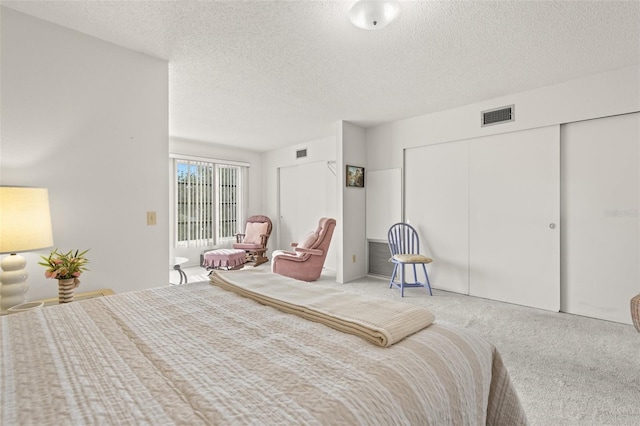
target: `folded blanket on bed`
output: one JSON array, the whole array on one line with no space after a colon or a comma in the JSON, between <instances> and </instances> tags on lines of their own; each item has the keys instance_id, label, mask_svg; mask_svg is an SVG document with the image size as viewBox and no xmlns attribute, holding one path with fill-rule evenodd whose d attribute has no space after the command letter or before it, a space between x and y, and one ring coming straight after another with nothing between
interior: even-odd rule
<instances>
[{"instance_id":1,"label":"folded blanket on bed","mask_svg":"<svg viewBox=\"0 0 640 426\"><path fill-rule=\"evenodd\" d=\"M260 303L328 326L341 331L359 336L379 346L387 347L428 326L435 320L435 316L427 309L404 303L366 297L329 288L319 285L296 280L276 274L249 272L251 273L214 271L211 275L211 283L242 296L250 298Z\"/></svg>"}]
</instances>

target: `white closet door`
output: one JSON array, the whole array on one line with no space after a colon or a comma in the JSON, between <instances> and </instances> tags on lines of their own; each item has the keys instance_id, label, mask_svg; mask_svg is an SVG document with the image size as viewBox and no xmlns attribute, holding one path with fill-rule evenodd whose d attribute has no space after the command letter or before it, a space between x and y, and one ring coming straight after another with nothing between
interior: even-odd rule
<instances>
[{"instance_id":1,"label":"white closet door","mask_svg":"<svg viewBox=\"0 0 640 426\"><path fill-rule=\"evenodd\" d=\"M468 219L469 215L468 196L468 142L455 142L409 149L405 150L405 220L419 231L422 253L435 259L428 267L432 287L464 294L469 293L468 268Z\"/></svg>"},{"instance_id":2,"label":"white closet door","mask_svg":"<svg viewBox=\"0 0 640 426\"><path fill-rule=\"evenodd\" d=\"M327 191L327 173L330 173L326 161L320 161L279 168L279 236L278 249L291 250L290 243L299 241L310 232L316 229L320 218L327 216L327 205L326 201ZM335 186L335 179L331 185Z\"/></svg>"},{"instance_id":3,"label":"white closet door","mask_svg":"<svg viewBox=\"0 0 640 426\"><path fill-rule=\"evenodd\" d=\"M587 316L631 324L629 300L640 292L639 255L639 169L640 113L573 123L562 126L562 209L563 213L562 250L562 311Z\"/></svg>"},{"instance_id":4,"label":"white closet door","mask_svg":"<svg viewBox=\"0 0 640 426\"><path fill-rule=\"evenodd\" d=\"M298 192L297 196L298 204L298 212L297 225L298 233L294 241L300 241L309 233L316 230L319 220L323 217L327 216L327 205L326 201L327 187L327 183L326 176L329 171L326 161L317 161L315 162L305 163L298 166Z\"/></svg>"},{"instance_id":5,"label":"white closet door","mask_svg":"<svg viewBox=\"0 0 640 426\"><path fill-rule=\"evenodd\" d=\"M480 138L471 140L469 145L470 173L469 177L470 209L469 236L470 295L556 311L560 309L559 186L559 126L548 127Z\"/></svg>"},{"instance_id":6,"label":"white closet door","mask_svg":"<svg viewBox=\"0 0 640 426\"><path fill-rule=\"evenodd\" d=\"M290 243L294 241L295 235L297 235L298 200L299 196L298 189L298 175L297 166L279 168L279 207L278 236L277 249L286 250L291 250Z\"/></svg>"}]
</instances>

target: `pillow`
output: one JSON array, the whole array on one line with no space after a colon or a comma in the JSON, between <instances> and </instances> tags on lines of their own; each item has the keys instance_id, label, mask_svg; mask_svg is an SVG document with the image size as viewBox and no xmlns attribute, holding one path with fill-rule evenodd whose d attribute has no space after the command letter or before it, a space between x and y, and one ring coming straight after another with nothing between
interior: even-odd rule
<instances>
[{"instance_id":1,"label":"pillow","mask_svg":"<svg viewBox=\"0 0 640 426\"><path fill-rule=\"evenodd\" d=\"M248 222L246 226L245 236L242 243L249 244L261 244L262 242L261 235L266 234L268 227L268 223L252 222Z\"/></svg>"},{"instance_id":2,"label":"pillow","mask_svg":"<svg viewBox=\"0 0 640 426\"><path fill-rule=\"evenodd\" d=\"M430 263L434 260L421 254L397 254L393 256L393 259L400 262L413 263Z\"/></svg>"},{"instance_id":3,"label":"pillow","mask_svg":"<svg viewBox=\"0 0 640 426\"><path fill-rule=\"evenodd\" d=\"M311 248L316 242L318 238L318 233L314 232L312 232L306 236L297 246L299 248Z\"/></svg>"}]
</instances>

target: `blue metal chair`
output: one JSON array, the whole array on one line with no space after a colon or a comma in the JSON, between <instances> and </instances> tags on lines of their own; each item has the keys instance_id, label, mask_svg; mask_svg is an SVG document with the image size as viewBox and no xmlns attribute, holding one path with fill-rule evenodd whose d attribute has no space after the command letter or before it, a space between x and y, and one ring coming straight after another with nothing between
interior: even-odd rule
<instances>
[{"instance_id":1,"label":"blue metal chair","mask_svg":"<svg viewBox=\"0 0 640 426\"><path fill-rule=\"evenodd\" d=\"M427 289L432 296L432 292L427 271L426 264L431 263L433 259L420 254L419 239L416 230L410 225L406 223L396 223L388 230L388 242L391 255L390 261L394 263L394 267L390 282L390 288L395 287L401 289L401 296L404 297L404 288L409 287L423 287ZM405 267L411 265L415 282L407 282L405 278ZM424 273L425 283L418 280L418 270L417 265L421 265ZM397 276L400 282L395 282Z\"/></svg>"}]
</instances>

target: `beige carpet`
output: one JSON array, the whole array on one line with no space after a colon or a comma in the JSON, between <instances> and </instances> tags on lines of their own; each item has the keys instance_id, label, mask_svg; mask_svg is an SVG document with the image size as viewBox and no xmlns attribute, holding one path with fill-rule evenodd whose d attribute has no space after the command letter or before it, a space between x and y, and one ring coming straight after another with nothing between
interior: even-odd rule
<instances>
[{"instance_id":1,"label":"beige carpet","mask_svg":"<svg viewBox=\"0 0 640 426\"><path fill-rule=\"evenodd\" d=\"M640 425L640 334L631 326L572 315L551 312L435 290L433 298L423 289L405 289L405 299L401 298L398 290L388 289L387 281L371 278L363 279L345 284L336 284L334 276L327 272L317 284L427 307L436 315L436 322L451 323L474 330L496 345L504 359L531 424L543 426L586 425ZM208 278L201 268L189 268L190 281ZM259 266L268 270L269 264Z\"/></svg>"}]
</instances>

